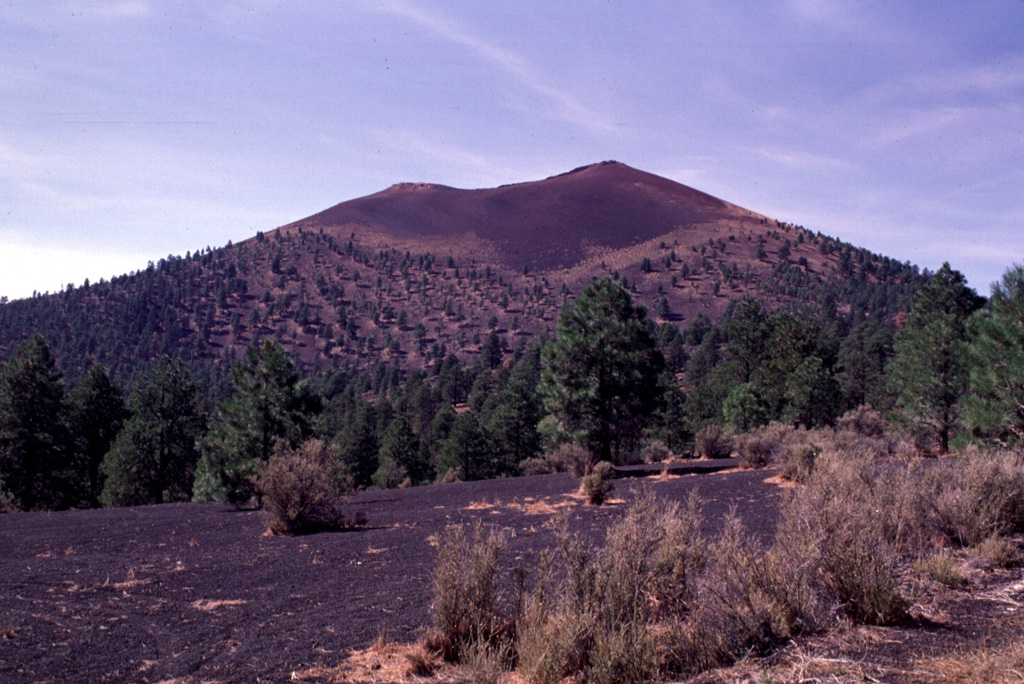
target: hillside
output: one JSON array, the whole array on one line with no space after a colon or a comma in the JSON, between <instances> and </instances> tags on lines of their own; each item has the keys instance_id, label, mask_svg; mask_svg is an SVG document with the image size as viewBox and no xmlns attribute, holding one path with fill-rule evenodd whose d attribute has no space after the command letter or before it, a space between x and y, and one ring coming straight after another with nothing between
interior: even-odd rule
<instances>
[{"instance_id":1,"label":"hillside","mask_svg":"<svg viewBox=\"0 0 1024 684\"><path fill-rule=\"evenodd\" d=\"M732 301L753 295L770 307L837 314L853 323L868 316L889 317L904 309L910 294L922 280L917 268L755 213L674 182L615 162L602 162L543 180L488 189L464 190L422 183L400 183L376 194L349 201L240 243L168 257L139 272L0 305L0 358L34 332L42 333L72 377L94 362L103 362L121 377L130 377L136 368L165 353L201 367L225 367L254 339L274 335L310 371L368 368L380 362L418 369L449 353L472 361L488 331L495 330L511 348L528 342L545 329L553 329L559 309L595 277L609 275L621 279L660 321L683 325L700 311L716 320Z\"/></svg>"}]
</instances>

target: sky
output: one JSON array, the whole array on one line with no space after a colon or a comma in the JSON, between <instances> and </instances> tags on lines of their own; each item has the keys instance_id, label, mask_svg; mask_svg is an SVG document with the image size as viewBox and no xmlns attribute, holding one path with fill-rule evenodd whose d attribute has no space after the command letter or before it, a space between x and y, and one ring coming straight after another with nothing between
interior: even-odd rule
<instances>
[{"instance_id":1,"label":"sky","mask_svg":"<svg viewBox=\"0 0 1024 684\"><path fill-rule=\"evenodd\" d=\"M1024 263L1024 1L976 0L971 2L795 0L518 0L514 2L387 0L280 1L276 0L0 0L0 295L15 299L145 268L148 261L236 242L402 181L424 181L469 189L539 179L609 158L680 182L750 209L934 271L947 261L982 295L1015 263Z\"/></svg>"}]
</instances>

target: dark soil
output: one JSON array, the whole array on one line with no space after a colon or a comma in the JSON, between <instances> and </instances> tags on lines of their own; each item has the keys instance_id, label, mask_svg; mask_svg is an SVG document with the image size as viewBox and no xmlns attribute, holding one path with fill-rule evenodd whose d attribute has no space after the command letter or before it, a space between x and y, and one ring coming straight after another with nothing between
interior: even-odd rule
<instances>
[{"instance_id":1,"label":"dark soil","mask_svg":"<svg viewBox=\"0 0 1024 684\"><path fill-rule=\"evenodd\" d=\"M696 488L706 502L704 510L709 533L733 507L754 534L767 541L774 528L780 489L764 481L770 472L727 472L664 478L631 478L617 481L612 506L584 506L574 495L578 482L565 474L360 493L350 507L367 515L367 527L353 531L293 537L267 536L262 514L207 503L69 512L8 514L0 519L0 682L276 682L287 681L294 669L339 662L350 649L366 647L383 633L395 640L412 641L427 624L433 554L431 541L447 524L480 520L509 530L508 556L529 568L531 556L553 541L551 522L556 510L568 510L574 529L598 543L606 527L642 489L650 488L660 497L683 500Z\"/></svg>"}]
</instances>

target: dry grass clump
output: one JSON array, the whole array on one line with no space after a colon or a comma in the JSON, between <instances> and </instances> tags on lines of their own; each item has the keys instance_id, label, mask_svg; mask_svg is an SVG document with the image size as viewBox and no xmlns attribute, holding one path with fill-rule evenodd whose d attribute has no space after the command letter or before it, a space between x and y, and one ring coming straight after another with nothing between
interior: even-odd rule
<instances>
[{"instance_id":1,"label":"dry grass clump","mask_svg":"<svg viewBox=\"0 0 1024 684\"><path fill-rule=\"evenodd\" d=\"M951 588L963 588L969 584L969 580L962 568L961 562L946 549L941 549L935 553L917 560L915 567L920 573L925 575L934 581Z\"/></svg>"},{"instance_id":2,"label":"dry grass clump","mask_svg":"<svg viewBox=\"0 0 1024 684\"><path fill-rule=\"evenodd\" d=\"M733 448L733 438L719 426L712 424L700 429L695 437L694 458L709 459L726 458L731 455Z\"/></svg>"},{"instance_id":3,"label":"dry grass clump","mask_svg":"<svg viewBox=\"0 0 1024 684\"><path fill-rule=\"evenodd\" d=\"M951 684L1018 684L1024 680L1024 642L1018 641L1003 647L988 648L963 654L959 653L942 657L925 659L915 664L915 669L923 673L933 681Z\"/></svg>"},{"instance_id":4,"label":"dry grass clump","mask_svg":"<svg viewBox=\"0 0 1024 684\"><path fill-rule=\"evenodd\" d=\"M589 504L598 505L605 503L614 486L611 480L614 473L612 464L607 461L600 461L582 479L581 490Z\"/></svg>"},{"instance_id":5,"label":"dry grass clump","mask_svg":"<svg viewBox=\"0 0 1024 684\"><path fill-rule=\"evenodd\" d=\"M692 592L693 577L704 563L703 541L699 531L699 507L696 498L684 510L676 504L663 504L646 494L628 509L624 518L608 530L604 548L596 551L568 532L564 517L559 537L559 558L546 557L524 604L517 633L516 648L520 669L529 681L552 684L570 676L581 676L588 682L642 682L658 677L662 647L656 625L686 611Z\"/></svg>"},{"instance_id":6,"label":"dry grass clump","mask_svg":"<svg viewBox=\"0 0 1024 684\"><path fill-rule=\"evenodd\" d=\"M282 442L277 445L272 456L260 471L256 484L271 533L296 534L341 529L360 524L362 519L346 517L344 510L353 490L351 479L343 467L336 447L325 445L322 441L314 439L306 442L295 450Z\"/></svg>"},{"instance_id":7,"label":"dry grass clump","mask_svg":"<svg viewBox=\"0 0 1024 684\"><path fill-rule=\"evenodd\" d=\"M975 550L977 557L989 567L994 568L1010 568L1020 566L1023 560L1016 544L1006 538L994 536L983 541Z\"/></svg>"}]
</instances>

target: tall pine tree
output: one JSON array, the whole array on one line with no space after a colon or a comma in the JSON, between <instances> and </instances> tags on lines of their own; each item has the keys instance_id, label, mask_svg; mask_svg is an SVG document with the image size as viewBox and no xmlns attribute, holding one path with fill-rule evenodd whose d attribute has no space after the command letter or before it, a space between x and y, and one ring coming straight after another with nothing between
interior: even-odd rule
<instances>
[{"instance_id":1,"label":"tall pine tree","mask_svg":"<svg viewBox=\"0 0 1024 684\"><path fill-rule=\"evenodd\" d=\"M24 510L68 507L74 503L73 494L76 477L70 467L70 436L66 425L65 392L62 376L44 338L37 334L17 347L9 361L0 367L0 489L5 489L13 496L15 505Z\"/></svg>"},{"instance_id":2,"label":"tall pine tree","mask_svg":"<svg viewBox=\"0 0 1024 684\"><path fill-rule=\"evenodd\" d=\"M541 377L540 390L546 411L555 419L562 433L577 441L603 460L621 459L640 441L646 421L658 406L658 379L664 368L664 360L646 323L646 309L636 305L623 286L609 278L602 278L589 284L574 302L563 307L558 318L556 340L545 347L543 353L545 366Z\"/></svg>"},{"instance_id":3,"label":"tall pine tree","mask_svg":"<svg viewBox=\"0 0 1024 684\"><path fill-rule=\"evenodd\" d=\"M243 359L233 366L231 375L234 388L231 397L218 406L216 423L202 443L202 456L197 467L194 497L198 500L227 501L240 504L256 494L254 482L260 468L269 458L277 441L282 440L295 449L312 432L311 422L320 409L320 401L310 392L308 385L279 343L269 338L247 348Z\"/></svg>"},{"instance_id":4,"label":"tall pine tree","mask_svg":"<svg viewBox=\"0 0 1024 684\"><path fill-rule=\"evenodd\" d=\"M1024 444L1024 266L1016 265L1005 273L1001 281L994 286L988 306L974 315L969 322L971 337L970 351L971 359L971 394L965 401L965 423L978 436L1003 444Z\"/></svg>"},{"instance_id":5,"label":"tall pine tree","mask_svg":"<svg viewBox=\"0 0 1024 684\"><path fill-rule=\"evenodd\" d=\"M946 263L914 294L904 328L897 335L895 345L896 356L887 367L888 385L897 396L897 414L917 436L934 443L940 453L947 453L952 438L960 426L961 400L968 388L968 366L966 320L985 301L966 285L964 277Z\"/></svg>"},{"instance_id":6,"label":"tall pine tree","mask_svg":"<svg viewBox=\"0 0 1024 684\"><path fill-rule=\"evenodd\" d=\"M124 390L121 384L111 379L104 365L97 364L90 367L69 396L69 424L74 442L74 458L77 470L85 475L85 489L83 493L88 505L99 506L103 483L101 467L104 458L111 448L129 415Z\"/></svg>"},{"instance_id":7,"label":"tall pine tree","mask_svg":"<svg viewBox=\"0 0 1024 684\"><path fill-rule=\"evenodd\" d=\"M205 422L198 408L198 387L181 361L164 356L137 380L128 401L131 415L104 459L102 468L105 479L101 499L107 506L129 506L188 500L192 488L194 468L198 457L197 441L204 430Z\"/></svg>"}]
</instances>

